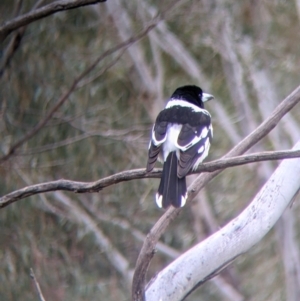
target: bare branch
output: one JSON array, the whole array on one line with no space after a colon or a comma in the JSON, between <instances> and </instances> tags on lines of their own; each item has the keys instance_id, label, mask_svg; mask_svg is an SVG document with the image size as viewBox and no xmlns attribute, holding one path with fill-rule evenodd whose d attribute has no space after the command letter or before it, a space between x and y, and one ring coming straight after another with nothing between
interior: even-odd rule
<instances>
[{"instance_id":1,"label":"bare branch","mask_svg":"<svg viewBox=\"0 0 300 301\"><path fill-rule=\"evenodd\" d=\"M109 1L107 4L107 9L111 16L122 40L125 41L128 37L132 35L132 30L133 32L131 21L126 9L124 9L123 4L118 0L113 1ZM148 88L152 92L156 90L154 86L154 82L152 77L149 71L149 67L144 58L144 55L142 50L141 45L135 45L128 50L129 54L140 76L139 77L143 82L144 86Z\"/></svg>"},{"instance_id":2,"label":"bare branch","mask_svg":"<svg viewBox=\"0 0 300 301\"><path fill-rule=\"evenodd\" d=\"M125 49L122 51L120 51L120 54L104 68L102 69L98 72L89 78L88 78L80 83L77 88L79 89L89 84L100 77L102 75L116 64L122 56L124 54L125 50Z\"/></svg>"},{"instance_id":3,"label":"bare branch","mask_svg":"<svg viewBox=\"0 0 300 301\"><path fill-rule=\"evenodd\" d=\"M60 1L56 1L42 7L29 12L4 23L4 25L0 26L0 43L4 41L4 40L10 33L19 28L27 25L35 21L43 18L58 12L77 8L83 6L95 4L107 1L105 0L62 0Z\"/></svg>"},{"instance_id":4,"label":"bare branch","mask_svg":"<svg viewBox=\"0 0 300 301\"><path fill-rule=\"evenodd\" d=\"M111 264L123 277L129 288L132 278L133 272L128 261L119 251L112 243L106 235L102 231L93 217L92 217L62 192L55 192L54 195L57 200L67 208L70 215L74 216L76 220L83 224L87 230L94 234L96 243L101 249L105 254Z\"/></svg>"},{"instance_id":5,"label":"bare branch","mask_svg":"<svg viewBox=\"0 0 300 301\"><path fill-rule=\"evenodd\" d=\"M126 231L131 235L137 240L142 242L145 240L146 236L143 232L132 226L130 222L126 219L119 218L114 216L114 217L110 215L103 212L103 210L99 210L96 206L92 206L92 205L82 201L81 203L84 207L89 213L96 221L100 221L108 223L118 227L125 231ZM165 244L159 241L156 247L157 251L173 259L175 259L180 256L180 252Z\"/></svg>"},{"instance_id":6,"label":"bare branch","mask_svg":"<svg viewBox=\"0 0 300 301\"><path fill-rule=\"evenodd\" d=\"M45 300L42 293L40 286L35 276L34 272L32 268L30 268L30 276L33 280L38 293L38 294L40 301L45 301Z\"/></svg>"},{"instance_id":7,"label":"bare branch","mask_svg":"<svg viewBox=\"0 0 300 301\"><path fill-rule=\"evenodd\" d=\"M2 77L6 68L9 64L14 54L17 50L19 48L20 44L25 32L25 27L21 28L17 31L15 33L11 38L11 39L8 45L3 53L3 56L1 60L2 61L0 67L0 78Z\"/></svg>"},{"instance_id":8,"label":"bare branch","mask_svg":"<svg viewBox=\"0 0 300 301\"><path fill-rule=\"evenodd\" d=\"M80 182L62 179L28 186L10 193L0 198L0 208L3 208L14 202L28 197L34 195L47 192L60 190L65 191L69 191L79 193L87 193L98 192L104 188L121 182L145 178L159 178L161 175L161 169L156 168L152 172L147 174L144 168L142 169L137 169L125 171L112 175L94 182ZM226 158L206 163L201 164L195 173L204 172L217 172L226 168L262 161L271 160L279 160L300 157L300 150L294 151L287 151L267 152L255 153L248 155ZM190 192L190 194L194 192Z\"/></svg>"},{"instance_id":9,"label":"bare branch","mask_svg":"<svg viewBox=\"0 0 300 301\"><path fill-rule=\"evenodd\" d=\"M299 245L296 239L297 231L297 227L295 230L295 211L290 210L286 210L279 220L276 225L276 234L281 255L283 260L285 276L286 288L286 300L293 301L297 300L300 293L299 282L300 284L300 275L299 271L300 267Z\"/></svg>"},{"instance_id":10,"label":"bare branch","mask_svg":"<svg viewBox=\"0 0 300 301\"><path fill-rule=\"evenodd\" d=\"M96 131L98 130L88 132L63 140L59 141L55 143L45 145L31 149L23 153L16 153L17 156L31 155L44 152L49 151L75 143L88 138L97 137L105 137L114 140L126 142L130 142L138 140L142 135L142 133L134 133L134 130L127 129L129 130L118 130Z\"/></svg>"},{"instance_id":11,"label":"bare branch","mask_svg":"<svg viewBox=\"0 0 300 301\"><path fill-rule=\"evenodd\" d=\"M297 12L299 20L300 22L300 0L295 0L297 9Z\"/></svg>"},{"instance_id":12,"label":"bare branch","mask_svg":"<svg viewBox=\"0 0 300 301\"><path fill-rule=\"evenodd\" d=\"M26 26L25 26L18 29L11 38L11 39L3 53L0 66L0 78L3 76L5 68L7 67L11 60L13 56L19 47L20 45L26 29ZM32 8L31 12L36 10L36 9L42 5L45 0L40 0L35 3ZM21 3L23 1L18 1L18 2L15 9L15 13L14 15L16 16L20 9Z\"/></svg>"},{"instance_id":13,"label":"bare branch","mask_svg":"<svg viewBox=\"0 0 300 301\"><path fill-rule=\"evenodd\" d=\"M172 207L167 210L150 231L144 243L137 261L136 266L132 289L132 299L135 301L141 301L145 300L144 291L145 281L147 270L154 253L155 246L160 237L164 232L171 221L180 213L181 209L176 209ZM273 112L270 117L266 120L256 129L246 137L228 153L223 158L233 157L244 153L264 137L277 125L281 118L293 108L300 100L300 85L285 99L281 102ZM190 202L207 183L219 174L223 170L219 170L208 174L203 174L197 177L197 178L189 187L188 191L189 193L188 202Z\"/></svg>"},{"instance_id":14,"label":"bare branch","mask_svg":"<svg viewBox=\"0 0 300 301\"><path fill-rule=\"evenodd\" d=\"M217 220L212 211L211 205L207 198L206 192L206 188L203 188L199 193L196 198L196 202L190 207L192 216L193 214L194 225L193 227L196 234L197 239L198 243L202 241L213 233L219 230L220 226ZM219 293L223 295L225 300L238 301L244 301L245 299L239 288L237 284L238 282L233 272L233 266L229 269L224 269L221 274L211 279L212 284L218 288ZM194 176L190 178L194 178ZM205 226L203 224L204 222Z\"/></svg>"},{"instance_id":15,"label":"bare branch","mask_svg":"<svg viewBox=\"0 0 300 301\"><path fill-rule=\"evenodd\" d=\"M56 103L49 111L47 114L35 127L19 140L13 144L5 155L0 158L0 164L8 159L15 151L18 148L24 143L30 139L44 127L57 110L61 107L71 94L77 87L81 80L93 70L97 65L101 61L106 57L120 50L128 47L132 44L138 41L144 37L156 26L159 21L158 17L157 19L150 23L148 27L135 36L131 37L125 41L106 51L102 54L88 67L76 78L74 80L70 87L59 99Z\"/></svg>"},{"instance_id":16,"label":"bare branch","mask_svg":"<svg viewBox=\"0 0 300 301\"><path fill-rule=\"evenodd\" d=\"M190 249L158 274L155 279L147 288L146 301L159 300L170 300L177 301L182 300L196 288L219 273L226 266L261 240L271 229L299 191L300 175L300 159L294 159L292 160L284 160L257 194L249 205L245 208L241 214L232 220L225 226L207 239ZM300 140L294 147L294 149L300 149Z\"/></svg>"},{"instance_id":17,"label":"bare branch","mask_svg":"<svg viewBox=\"0 0 300 301\"><path fill-rule=\"evenodd\" d=\"M231 285L226 281L225 277L220 276L222 275L218 275L212 279L211 280L218 288L222 293L226 299L233 301L244 301L247 299Z\"/></svg>"}]
</instances>

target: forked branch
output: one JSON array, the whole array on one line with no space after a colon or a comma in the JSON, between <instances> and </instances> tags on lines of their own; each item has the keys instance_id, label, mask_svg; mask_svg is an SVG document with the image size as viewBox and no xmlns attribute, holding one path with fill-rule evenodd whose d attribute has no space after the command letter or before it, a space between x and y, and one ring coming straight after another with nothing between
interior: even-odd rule
<instances>
[{"instance_id":1,"label":"forked branch","mask_svg":"<svg viewBox=\"0 0 300 301\"><path fill-rule=\"evenodd\" d=\"M145 299L144 288L145 290L146 274L152 257L148 255L153 253L157 242L168 226L170 222L180 213L181 209L176 209L172 207L167 210L152 228L145 241L139 255L136 266L132 288L132 299L135 301L144 301ZM279 104L268 119L263 122L260 126L251 133L238 144L228 153L222 158L224 159L243 154L264 137L276 126L283 116L289 112L300 100L300 86L298 86L292 93ZM188 188L189 195L187 202L190 202L207 183L221 172L222 169L209 173L201 174Z\"/></svg>"}]
</instances>

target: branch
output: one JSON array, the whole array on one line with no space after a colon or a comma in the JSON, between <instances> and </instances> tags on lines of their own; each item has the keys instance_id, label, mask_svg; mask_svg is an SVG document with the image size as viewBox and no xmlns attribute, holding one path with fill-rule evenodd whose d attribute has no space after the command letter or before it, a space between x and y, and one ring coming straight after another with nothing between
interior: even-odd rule
<instances>
[{"instance_id":1,"label":"branch","mask_svg":"<svg viewBox=\"0 0 300 301\"><path fill-rule=\"evenodd\" d=\"M277 221L293 199L299 190L300 184L300 159L295 159L291 160L284 160L279 166L267 182L243 212L220 230L182 255L157 275L155 279L148 287L146 293L146 301L163 300L170 300L177 301L182 300L196 288L219 273L222 269L240 255L246 252L266 235ZM294 149L300 149L300 141L295 145Z\"/></svg>"},{"instance_id":2,"label":"branch","mask_svg":"<svg viewBox=\"0 0 300 301\"><path fill-rule=\"evenodd\" d=\"M180 213L181 209L176 209L172 207L166 211L153 227L150 231L144 243L137 261L132 288L132 299L135 301L145 301L144 290L146 274L149 265L154 253L155 245L168 226L171 221ZM281 118L293 108L300 100L300 85L285 99L279 104L268 119L263 122L260 126L246 137L228 153L223 158L223 159L239 155L244 153L264 137L277 125ZM207 183L219 174L223 170L218 170L208 174L203 174L197 177L197 178L189 187L188 191L189 195L187 201L190 202Z\"/></svg>"},{"instance_id":3,"label":"branch","mask_svg":"<svg viewBox=\"0 0 300 301\"><path fill-rule=\"evenodd\" d=\"M98 192L104 188L121 182L145 178L160 178L162 169L155 168L151 173L146 173L145 168L141 169L137 169L120 172L94 182L81 182L62 179L28 186L5 195L0 198L0 208L4 208L10 204L33 195L47 192L60 190L65 191L69 191L77 193L89 193ZM240 156L229 158L225 158L210 162L201 164L194 173L207 172L213 172L226 169L225 168L263 161L270 160L279 160L300 157L300 150L288 151L266 152L255 153L248 155Z\"/></svg>"},{"instance_id":4,"label":"branch","mask_svg":"<svg viewBox=\"0 0 300 301\"><path fill-rule=\"evenodd\" d=\"M127 142L131 142L137 140L142 134L130 134L130 132L134 132L134 130L127 129L129 130L113 130L99 131L97 130L86 132L82 134L53 143L30 149L23 153L19 152L15 154L19 156L24 156L31 155L53 150L62 147L81 141L88 138L97 137L101 137L108 138L112 140Z\"/></svg>"},{"instance_id":5,"label":"branch","mask_svg":"<svg viewBox=\"0 0 300 301\"><path fill-rule=\"evenodd\" d=\"M107 0L62 0L60 1L56 1L35 10L29 12L4 23L4 25L0 26L0 43L2 43L9 34L15 30L19 28L27 25L35 21L53 14L58 12L77 8L83 6L85 6L99 3L100 2L104 2Z\"/></svg>"},{"instance_id":6,"label":"branch","mask_svg":"<svg viewBox=\"0 0 300 301\"><path fill-rule=\"evenodd\" d=\"M34 272L32 268L30 268L30 276L33 280L37 290L40 301L45 301L45 300L42 293L40 286L35 276Z\"/></svg>"},{"instance_id":7,"label":"branch","mask_svg":"<svg viewBox=\"0 0 300 301\"><path fill-rule=\"evenodd\" d=\"M13 56L19 47L23 38L26 28L26 26L25 26L18 29L11 38L11 39L6 48L3 52L1 60L2 61L0 65L0 79L3 75L6 67L7 67L11 60ZM31 12L35 11L38 8L43 4L44 0L38 0L33 6L31 10ZM19 12L20 8L20 7L15 10Z\"/></svg>"},{"instance_id":8,"label":"branch","mask_svg":"<svg viewBox=\"0 0 300 301\"><path fill-rule=\"evenodd\" d=\"M42 129L54 114L64 103L68 98L72 92L76 89L81 80L94 69L97 65L101 61L106 57L120 50L128 47L132 44L138 41L147 35L149 31L150 31L156 26L160 19L156 18L148 27L135 36L131 37L125 41L106 51L102 54L74 80L69 89L62 95L54 106L50 110L47 114L35 127L19 140L13 144L5 155L0 158L0 164L7 160L16 150L18 148L24 143L30 139Z\"/></svg>"},{"instance_id":9,"label":"branch","mask_svg":"<svg viewBox=\"0 0 300 301\"><path fill-rule=\"evenodd\" d=\"M299 245L297 239L297 227L295 221L295 215L297 215L296 210L286 210L277 223L275 229L277 230L276 232L277 240L283 263L284 267L285 282L286 292L286 300L290 301L294 300L294 301L298 300L298 296L300 295L300 289L299 285L300 281L300 266Z\"/></svg>"},{"instance_id":10,"label":"branch","mask_svg":"<svg viewBox=\"0 0 300 301\"><path fill-rule=\"evenodd\" d=\"M66 207L68 212L70 216L74 216L76 220L84 225L88 231L94 234L95 240L97 244L101 250L106 256L111 265L121 274L124 280L129 288L132 279L133 273L129 262L119 251L112 243L107 236L103 233L98 224L97 221L78 205L70 198L61 192L55 192L54 195L57 201L58 201Z\"/></svg>"},{"instance_id":11,"label":"branch","mask_svg":"<svg viewBox=\"0 0 300 301\"><path fill-rule=\"evenodd\" d=\"M8 45L4 51L1 59L0 72L0 79L4 74L4 72L6 68L9 64L11 60L11 59L19 47L20 45L25 32L26 27L22 27L17 31L15 33L12 37Z\"/></svg>"},{"instance_id":12,"label":"branch","mask_svg":"<svg viewBox=\"0 0 300 301\"><path fill-rule=\"evenodd\" d=\"M110 225L118 226L122 230L127 231L131 235L137 240L141 242L145 240L146 236L143 232L134 227L126 218L122 219L106 213L104 213L95 206L93 204L80 200L82 205L93 218L97 221L105 222ZM159 241L156 247L157 251L172 259L175 259L180 256L180 252L165 244Z\"/></svg>"}]
</instances>

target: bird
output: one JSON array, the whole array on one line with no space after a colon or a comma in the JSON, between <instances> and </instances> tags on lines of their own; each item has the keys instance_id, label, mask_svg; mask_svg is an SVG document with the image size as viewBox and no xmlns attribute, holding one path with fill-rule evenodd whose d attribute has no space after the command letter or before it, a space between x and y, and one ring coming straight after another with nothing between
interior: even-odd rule
<instances>
[{"instance_id":1,"label":"bird","mask_svg":"<svg viewBox=\"0 0 300 301\"><path fill-rule=\"evenodd\" d=\"M159 113L153 126L148 151L148 157L146 171L148 173L152 171L157 160L164 162L160 183L156 195L156 202L158 207L166 209L171 205L176 208L182 207L186 204L187 196L186 176L191 170L195 170L202 161L207 157L213 135L213 130L210 113L204 109L204 103L214 98L212 94L204 93L200 87L193 85L186 85L176 89L169 99L164 109Z\"/></svg>"}]
</instances>

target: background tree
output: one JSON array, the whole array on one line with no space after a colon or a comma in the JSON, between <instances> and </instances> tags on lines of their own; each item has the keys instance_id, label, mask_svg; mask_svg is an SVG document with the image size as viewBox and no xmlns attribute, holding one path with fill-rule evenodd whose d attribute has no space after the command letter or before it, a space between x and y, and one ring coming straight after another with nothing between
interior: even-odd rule
<instances>
[{"instance_id":1,"label":"background tree","mask_svg":"<svg viewBox=\"0 0 300 301\"><path fill-rule=\"evenodd\" d=\"M81 7L98 1L4 1L0 3L1 20L0 35L2 41L1 64L1 176L0 190L3 195L28 185L65 178L80 181L94 181L122 171L145 166L149 132L156 114L164 105L165 100L177 86L194 83L216 96L215 101L208 104L214 123L214 140L209 159L220 158L269 117L273 110L299 83L299 2L263 1L172 1L112 1ZM1 209L0 263L1 279L0 297L4 300L31 300L37 296L29 278L31 266L39 282L46 300L89 299L130 300L131 280L136 261L145 236L162 214L156 207L153 198L158 181L144 178L108 187L95 194L77 194L60 191L36 195ZM296 200L268 235L246 254L239 257L231 266L188 296L186 300L297 300L300 279L298 218L299 206ZM185 208L162 236L149 270L149 279L174 259L225 224L243 210L277 166L276 162L262 162L227 170L205 186L191 204ZM290 149L299 139L299 111L295 107L269 135L253 147L252 151ZM52 6L46 18L36 18ZM20 22L28 14L33 17Z\"/></svg>"}]
</instances>

